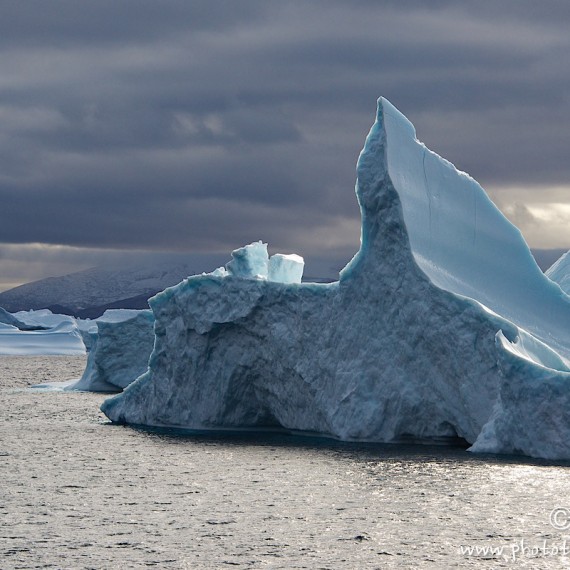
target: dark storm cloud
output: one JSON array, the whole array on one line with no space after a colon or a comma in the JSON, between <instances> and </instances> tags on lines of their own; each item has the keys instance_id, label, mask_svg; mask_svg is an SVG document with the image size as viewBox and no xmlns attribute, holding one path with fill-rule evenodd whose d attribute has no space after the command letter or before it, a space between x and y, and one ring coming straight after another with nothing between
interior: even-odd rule
<instances>
[{"instance_id":1,"label":"dark storm cloud","mask_svg":"<svg viewBox=\"0 0 570 570\"><path fill-rule=\"evenodd\" d=\"M51 1L4 1L0 11L0 242L62 244L82 247L225 251L260 237L279 247L296 248L307 255L332 249L355 250L358 244L358 211L353 193L355 161L374 116L376 98L384 94L416 124L420 140L492 188L500 202L501 186L531 185L536 196L546 186L570 187L569 142L570 76L568 72L570 4L565 1L422 1L288 2L258 1Z\"/></svg>"},{"instance_id":2,"label":"dark storm cloud","mask_svg":"<svg viewBox=\"0 0 570 570\"><path fill-rule=\"evenodd\" d=\"M204 0L180 1L130 0L126 1L104 0L78 2L74 0L50 0L49 5L43 0L4 0L2 7L3 22L0 45L10 46L16 43L20 46L58 46L70 47L111 43L123 44L130 41L147 41L188 31L207 32L228 30L240 23L256 21L265 14L264 2L256 2L228 0Z\"/></svg>"}]
</instances>

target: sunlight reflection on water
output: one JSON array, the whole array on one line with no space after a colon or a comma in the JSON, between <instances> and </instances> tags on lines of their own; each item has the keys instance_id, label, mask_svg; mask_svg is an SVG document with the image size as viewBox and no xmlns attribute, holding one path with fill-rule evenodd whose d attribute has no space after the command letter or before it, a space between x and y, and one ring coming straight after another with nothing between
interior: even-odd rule
<instances>
[{"instance_id":1,"label":"sunlight reflection on water","mask_svg":"<svg viewBox=\"0 0 570 570\"><path fill-rule=\"evenodd\" d=\"M559 506L570 507L569 465L511 457L477 456L458 448L436 446L356 444L278 434L231 433L190 436L157 433L110 425L98 409L105 395L20 390L42 381L64 380L81 374L85 361L84 357L0 357L2 411L0 416L2 496L0 518L2 568L139 568L143 567L209 569L230 566L241 568L487 568L510 567L548 568L562 566L569 558L545 553L523 553L513 562L512 551L519 542L558 544L566 535L549 524L550 511ZM461 552L462 548L504 546L501 556Z\"/></svg>"}]
</instances>

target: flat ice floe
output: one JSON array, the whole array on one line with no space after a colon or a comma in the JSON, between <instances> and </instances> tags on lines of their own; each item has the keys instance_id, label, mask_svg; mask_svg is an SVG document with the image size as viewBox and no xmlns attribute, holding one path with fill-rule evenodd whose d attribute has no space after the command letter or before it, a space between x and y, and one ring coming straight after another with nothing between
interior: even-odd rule
<instances>
[{"instance_id":1,"label":"flat ice floe","mask_svg":"<svg viewBox=\"0 0 570 570\"><path fill-rule=\"evenodd\" d=\"M155 343L147 372L119 395L104 402L102 409L113 422L198 429L275 427L323 434L341 439L389 442L411 437L421 439L460 437L472 444L472 451L519 453L548 458L570 458L570 297L541 273L519 231L497 210L478 183L417 141L413 125L385 99L379 99L377 116L358 161L356 190L362 216L361 248L334 284L272 282L257 248L244 248L240 266L253 268L243 272L224 270L191 277L155 296L150 302L155 318Z\"/></svg>"}]
</instances>

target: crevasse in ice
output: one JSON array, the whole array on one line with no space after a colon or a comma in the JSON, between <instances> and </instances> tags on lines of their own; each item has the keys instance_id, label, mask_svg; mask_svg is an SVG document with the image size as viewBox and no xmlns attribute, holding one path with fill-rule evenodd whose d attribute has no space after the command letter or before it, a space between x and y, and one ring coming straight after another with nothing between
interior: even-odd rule
<instances>
[{"instance_id":1,"label":"crevasse in ice","mask_svg":"<svg viewBox=\"0 0 570 570\"><path fill-rule=\"evenodd\" d=\"M155 318L155 343L147 372L119 395L104 402L102 409L113 422L198 429L275 427L322 434L346 440L395 441L402 439L460 437L472 444L472 451L517 453L554 458L570 458L570 297L541 273L519 231L499 211L475 181L417 141L413 125L385 99L379 99L377 116L358 161L356 190L362 217L361 248L334 284L280 283L265 279L254 262L248 269L221 271L189 278L157 295L150 302Z\"/></svg>"}]
</instances>

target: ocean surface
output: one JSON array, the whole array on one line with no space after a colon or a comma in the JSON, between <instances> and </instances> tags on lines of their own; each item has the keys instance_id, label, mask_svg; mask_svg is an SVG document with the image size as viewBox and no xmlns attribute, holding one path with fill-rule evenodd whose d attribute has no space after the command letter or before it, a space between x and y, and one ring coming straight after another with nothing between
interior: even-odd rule
<instances>
[{"instance_id":1,"label":"ocean surface","mask_svg":"<svg viewBox=\"0 0 570 570\"><path fill-rule=\"evenodd\" d=\"M352 444L280 434L218 434L195 436L154 433L109 424L98 408L106 395L29 390L34 384L80 377L85 364L85 357L0 357L0 568L109 569L145 568L184 569L244 568L249 569L520 568L570 568L570 465L510 457L472 455L460 447Z\"/></svg>"}]
</instances>

